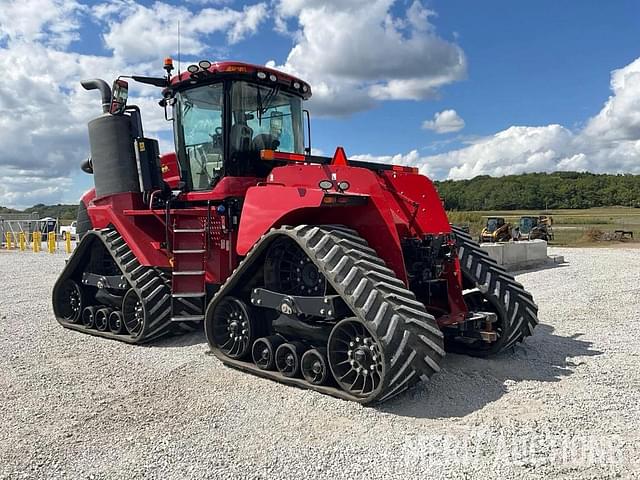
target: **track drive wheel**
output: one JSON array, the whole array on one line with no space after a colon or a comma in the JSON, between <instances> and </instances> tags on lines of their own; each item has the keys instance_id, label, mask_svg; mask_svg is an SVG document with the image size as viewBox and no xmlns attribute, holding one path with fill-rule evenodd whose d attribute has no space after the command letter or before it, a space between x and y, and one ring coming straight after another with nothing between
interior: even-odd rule
<instances>
[{"instance_id":1,"label":"track drive wheel","mask_svg":"<svg viewBox=\"0 0 640 480\"><path fill-rule=\"evenodd\" d=\"M213 335L216 346L223 354L233 359L240 359L246 356L250 351L254 343L256 335L256 328L254 319L252 313L246 304L242 301L232 296L224 298L217 306L213 314Z\"/></svg>"},{"instance_id":2,"label":"track drive wheel","mask_svg":"<svg viewBox=\"0 0 640 480\"><path fill-rule=\"evenodd\" d=\"M57 290L57 294L54 300L57 303L56 308L60 312L63 319L71 323L77 323L81 320L83 305L83 301L81 289L77 283L70 279L66 279L60 289Z\"/></svg>"},{"instance_id":3,"label":"track drive wheel","mask_svg":"<svg viewBox=\"0 0 640 480\"><path fill-rule=\"evenodd\" d=\"M335 379L340 387L349 393L359 398L375 397L385 381L385 374L388 368L385 357L378 340L360 320L354 317L345 319L337 323L332 330L328 342L328 363Z\"/></svg>"},{"instance_id":4,"label":"track drive wheel","mask_svg":"<svg viewBox=\"0 0 640 480\"><path fill-rule=\"evenodd\" d=\"M290 238L285 237L275 240L269 248L265 261L264 276L265 288L290 295L313 296L321 296L326 293L327 285L327 280L320 272L318 268L304 251Z\"/></svg>"}]
</instances>

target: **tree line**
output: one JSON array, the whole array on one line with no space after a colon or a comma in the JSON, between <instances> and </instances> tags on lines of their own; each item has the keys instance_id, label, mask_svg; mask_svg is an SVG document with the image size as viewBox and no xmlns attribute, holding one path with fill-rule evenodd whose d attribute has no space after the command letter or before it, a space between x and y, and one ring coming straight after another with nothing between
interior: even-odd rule
<instances>
[{"instance_id":1,"label":"tree line","mask_svg":"<svg viewBox=\"0 0 640 480\"><path fill-rule=\"evenodd\" d=\"M582 209L596 207L621 206L640 207L640 175L622 174L600 174L573 172L557 172L553 173L531 173L499 177L479 176L469 180L448 180L435 182L447 210L498 210L539 209ZM38 204L21 211L27 213L37 212L39 217L51 217L70 220L77 218L77 205L60 204L54 205ZM0 206L0 217L5 213L20 213L20 211Z\"/></svg>"},{"instance_id":2,"label":"tree line","mask_svg":"<svg viewBox=\"0 0 640 480\"><path fill-rule=\"evenodd\" d=\"M448 180L435 182L447 210L506 210L529 209L582 209L595 207L618 206L640 207L640 175L622 174L599 174L575 172L556 172L552 173L531 173L499 177L479 176L469 180Z\"/></svg>"},{"instance_id":3,"label":"tree line","mask_svg":"<svg viewBox=\"0 0 640 480\"><path fill-rule=\"evenodd\" d=\"M77 213L78 205L61 204L53 205L47 205L40 203L23 210L18 210L0 206L0 218L4 214L11 214L24 213L26 214L37 213L39 219L40 218L47 217L58 218L62 220L75 220L77 217Z\"/></svg>"}]
</instances>

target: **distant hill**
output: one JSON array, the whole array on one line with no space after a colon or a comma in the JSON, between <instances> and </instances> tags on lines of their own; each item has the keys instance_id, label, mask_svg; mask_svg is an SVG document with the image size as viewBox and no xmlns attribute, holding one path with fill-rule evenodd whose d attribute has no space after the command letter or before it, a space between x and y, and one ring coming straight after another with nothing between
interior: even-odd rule
<instances>
[{"instance_id":1,"label":"distant hill","mask_svg":"<svg viewBox=\"0 0 640 480\"><path fill-rule=\"evenodd\" d=\"M12 209L0 206L0 217L4 214L31 213L37 213L39 218L48 217L58 218L61 220L75 220L77 216L77 205L70 205L64 204L50 205L38 204L23 210Z\"/></svg>"},{"instance_id":2,"label":"distant hill","mask_svg":"<svg viewBox=\"0 0 640 480\"><path fill-rule=\"evenodd\" d=\"M528 209L581 209L597 207L618 206L640 207L640 175L622 174L618 175L571 172L556 172L552 173L534 173L499 177L479 176L469 180L451 180L435 182L447 210L505 210Z\"/></svg>"}]
</instances>

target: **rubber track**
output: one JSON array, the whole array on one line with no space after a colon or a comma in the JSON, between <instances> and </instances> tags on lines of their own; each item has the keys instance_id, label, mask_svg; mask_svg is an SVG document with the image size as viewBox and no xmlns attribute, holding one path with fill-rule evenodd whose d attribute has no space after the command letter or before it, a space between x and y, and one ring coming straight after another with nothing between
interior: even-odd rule
<instances>
[{"instance_id":1,"label":"rubber track","mask_svg":"<svg viewBox=\"0 0 640 480\"><path fill-rule=\"evenodd\" d=\"M171 290L160 270L153 267L142 266L119 233L113 227L104 229L88 231L68 261L67 266L58 279L54 291L76 268L82 268L83 263L81 259L85 249L80 247L86 242L101 241L126 279L130 287L134 289L142 300L147 319L144 330L136 336L125 334L116 335L108 331L100 332L94 329L87 329L83 325L66 322L56 315L57 320L62 326L94 335L117 340L132 344L142 344L176 331L171 321Z\"/></svg>"},{"instance_id":2,"label":"rubber track","mask_svg":"<svg viewBox=\"0 0 640 480\"><path fill-rule=\"evenodd\" d=\"M532 335L535 327L539 323L537 317L538 307L534 301L532 295L503 268L494 261L472 238L469 234L456 227L452 227L456 237L460 265L464 276L489 299L491 303L498 304L503 310L504 322L503 340L496 343L496 348L483 352L465 351L464 353L483 356L501 352L524 340L525 337Z\"/></svg>"},{"instance_id":3,"label":"rubber track","mask_svg":"<svg viewBox=\"0 0 640 480\"><path fill-rule=\"evenodd\" d=\"M379 402L384 401L400 393L420 379L426 379L439 370L442 358L445 354L442 334L433 316L427 313L423 304L417 301L414 295L384 262L356 231L340 226L302 226L273 229L261 238L215 296L207 309L207 319L219 300L233 290L245 271L275 238L285 236L295 241L314 263L353 312L377 337L387 360L387 368L382 385L375 397L359 398L337 388L316 387L303 381L294 384L363 403ZM212 345L212 352L225 363L288 383L295 383L275 375L267 375L248 362L243 366L231 361Z\"/></svg>"}]
</instances>

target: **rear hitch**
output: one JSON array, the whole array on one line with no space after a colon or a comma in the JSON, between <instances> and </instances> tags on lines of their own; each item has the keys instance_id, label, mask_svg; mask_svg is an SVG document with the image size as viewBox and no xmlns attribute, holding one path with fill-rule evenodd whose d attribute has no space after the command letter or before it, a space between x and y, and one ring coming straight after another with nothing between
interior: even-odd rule
<instances>
[{"instance_id":1,"label":"rear hitch","mask_svg":"<svg viewBox=\"0 0 640 480\"><path fill-rule=\"evenodd\" d=\"M468 313L463 322L446 327L446 332L450 335L469 338L480 339L487 343L493 343L499 338L495 329L495 325L497 321L497 314L493 312L479 311L472 311Z\"/></svg>"}]
</instances>

